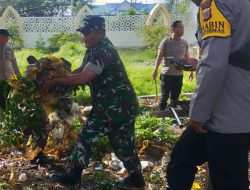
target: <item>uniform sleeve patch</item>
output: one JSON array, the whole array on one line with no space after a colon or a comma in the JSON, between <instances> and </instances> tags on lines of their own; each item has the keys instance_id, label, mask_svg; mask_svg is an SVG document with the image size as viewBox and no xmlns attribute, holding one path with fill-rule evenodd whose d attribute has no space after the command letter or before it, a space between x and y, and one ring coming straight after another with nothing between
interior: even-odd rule
<instances>
[{"instance_id":1,"label":"uniform sleeve patch","mask_svg":"<svg viewBox=\"0 0 250 190\"><path fill-rule=\"evenodd\" d=\"M202 35L202 39L204 39L210 37L226 37L231 36L231 26L228 20L218 8L215 1L217 0L203 0L201 4L199 12L200 16L199 15L201 29Z\"/></svg>"},{"instance_id":2,"label":"uniform sleeve patch","mask_svg":"<svg viewBox=\"0 0 250 190\"><path fill-rule=\"evenodd\" d=\"M103 68L98 65L95 64L91 62L88 62L86 66L84 67L87 68L92 71L98 75L100 75L102 73L103 69Z\"/></svg>"}]
</instances>

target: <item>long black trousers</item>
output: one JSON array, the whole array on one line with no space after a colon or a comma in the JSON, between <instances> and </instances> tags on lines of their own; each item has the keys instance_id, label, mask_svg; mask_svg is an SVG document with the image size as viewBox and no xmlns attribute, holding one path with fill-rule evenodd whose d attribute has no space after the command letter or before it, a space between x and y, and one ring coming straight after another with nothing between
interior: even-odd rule
<instances>
[{"instance_id":1,"label":"long black trousers","mask_svg":"<svg viewBox=\"0 0 250 190\"><path fill-rule=\"evenodd\" d=\"M159 105L161 109L165 109L169 97L170 95L170 99L174 102L177 101L181 92L183 82L183 75L169 75L161 74L160 78L161 82L161 99Z\"/></svg>"},{"instance_id":2,"label":"long black trousers","mask_svg":"<svg viewBox=\"0 0 250 190\"><path fill-rule=\"evenodd\" d=\"M5 109L6 105L6 98L10 90L10 89L6 82L4 81L0 81L0 108Z\"/></svg>"},{"instance_id":3,"label":"long black trousers","mask_svg":"<svg viewBox=\"0 0 250 190\"><path fill-rule=\"evenodd\" d=\"M171 160L167 168L167 178L169 187L168 190L190 190L192 186L198 166L208 162L213 188L215 190L248 190L249 186L248 175L248 152L250 148L250 133L234 134L223 134L209 131L207 134L196 134L192 128L188 127L184 132L175 146L171 154Z\"/></svg>"}]
</instances>

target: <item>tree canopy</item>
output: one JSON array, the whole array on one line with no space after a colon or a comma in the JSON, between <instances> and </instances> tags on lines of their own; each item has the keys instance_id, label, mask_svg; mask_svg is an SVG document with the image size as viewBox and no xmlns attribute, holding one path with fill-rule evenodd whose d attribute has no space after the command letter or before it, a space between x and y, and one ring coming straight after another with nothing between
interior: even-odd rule
<instances>
[{"instance_id":1,"label":"tree canopy","mask_svg":"<svg viewBox=\"0 0 250 190\"><path fill-rule=\"evenodd\" d=\"M6 7L10 5L14 7L22 17L32 17L52 16L64 16L67 10L68 9L69 9L71 5L71 1L69 0L2 0L1 3L0 9L0 13L2 14ZM76 0L78 1L73 1L73 6L77 9L79 9L86 4L88 4L89 0Z\"/></svg>"},{"instance_id":2,"label":"tree canopy","mask_svg":"<svg viewBox=\"0 0 250 190\"><path fill-rule=\"evenodd\" d=\"M73 13L73 14L77 14L80 9L84 6L87 5L91 8L93 8L92 4L91 6L90 3L91 0L76 0L74 1L73 2L73 11L72 9Z\"/></svg>"}]
</instances>

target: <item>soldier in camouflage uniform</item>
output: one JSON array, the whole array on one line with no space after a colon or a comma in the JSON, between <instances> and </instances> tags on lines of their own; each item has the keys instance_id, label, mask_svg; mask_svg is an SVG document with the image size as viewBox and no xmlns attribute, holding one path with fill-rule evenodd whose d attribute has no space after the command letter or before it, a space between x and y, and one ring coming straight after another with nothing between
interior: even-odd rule
<instances>
[{"instance_id":1,"label":"soldier in camouflage uniform","mask_svg":"<svg viewBox=\"0 0 250 190\"><path fill-rule=\"evenodd\" d=\"M107 135L115 153L119 159L123 162L125 167L130 175L118 184L119 188L124 189L144 189L144 180L141 171L140 161L136 153L134 142L134 128L135 118L137 111L137 101L135 92L129 80L123 64L118 54L113 45L105 35L105 22L103 18L98 16L87 16L84 20L84 26L76 30L84 34L84 42L87 50L81 66L69 76L64 78L58 78L43 86L43 90L47 91L56 85L65 85L67 86L89 84L92 98L92 110L84 126L81 130L76 143L72 158L73 169L69 173L62 175L53 174L51 178L65 186L76 184L80 182L82 170L88 166L92 143L96 141L101 137Z\"/></svg>"}]
</instances>

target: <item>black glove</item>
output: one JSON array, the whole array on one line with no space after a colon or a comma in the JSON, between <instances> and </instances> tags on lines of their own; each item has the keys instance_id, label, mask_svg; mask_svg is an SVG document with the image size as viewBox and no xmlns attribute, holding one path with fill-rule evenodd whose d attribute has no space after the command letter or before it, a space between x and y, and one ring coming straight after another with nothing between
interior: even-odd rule
<instances>
[{"instance_id":1,"label":"black glove","mask_svg":"<svg viewBox=\"0 0 250 190\"><path fill-rule=\"evenodd\" d=\"M166 58L166 60L172 63L178 68L185 70L191 69L192 67L192 65L188 64L187 65L183 59L178 59L172 56L170 56Z\"/></svg>"},{"instance_id":2,"label":"black glove","mask_svg":"<svg viewBox=\"0 0 250 190\"><path fill-rule=\"evenodd\" d=\"M38 60L32 55L31 55L27 57L27 62L30 64L35 64Z\"/></svg>"}]
</instances>

